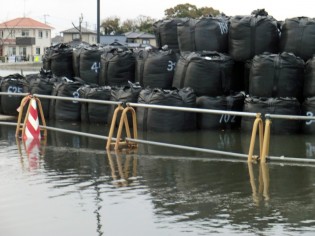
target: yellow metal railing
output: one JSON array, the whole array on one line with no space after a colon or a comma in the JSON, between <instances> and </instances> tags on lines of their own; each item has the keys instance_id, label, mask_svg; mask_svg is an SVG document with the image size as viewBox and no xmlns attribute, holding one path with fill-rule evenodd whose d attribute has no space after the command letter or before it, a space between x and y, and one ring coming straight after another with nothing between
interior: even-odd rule
<instances>
[{"instance_id":1,"label":"yellow metal railing","mask_svg":"<svg viewBox=\"0 0 315 236\"><path fill-rule=\"evenodd\" d=\"M127 116L127 113L130 112L132 116L133 132L133 138L136 139L138 135L137 130L137 126L136 113L134 109L132 107L128 106L124 108L122 105L118 105L114 112L111 124L107 142L106 147L107 150L110 150L113 145L115 150L117 150L120 148L127 146L129 148L133 148L137 147L137 143L136 142L126 141L122 141L121 139L122 135L123 127L125 127L125 131L127 139L128 138L132 138L129 123ZM120 111L121 113L120 121L118 127L116 141L112 142L113 135L115 130L117 118Z\"/></svg>"},{"instance_id":2,"label":"yellow metal railing","mask_svg":"<svg viewBox=\"0 0 315 236\"><path fill-rule=\"evenodd\" d=\"M253 157L254 150L257 134L257 130L259 133L259 157L261 157L263 152L262 147L263 149L263 140L264 142L263 136L264 138L263 129L263 122L261 118L261 114L257 112L256 117L256 118L253 125L252 133L251 137L249 150L248 157L248 162L250 162L254 159L253 158L257 160L258 158L258 156Z\"/></svg>"}]
</instances>

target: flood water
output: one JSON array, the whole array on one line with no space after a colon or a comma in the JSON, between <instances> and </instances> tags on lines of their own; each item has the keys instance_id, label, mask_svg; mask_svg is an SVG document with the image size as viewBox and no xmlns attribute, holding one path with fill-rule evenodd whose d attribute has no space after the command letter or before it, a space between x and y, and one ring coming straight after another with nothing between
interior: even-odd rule
<instances>
[{"instance_id":1,"label":"flood water","mask_svg":"<svg viewBox=\"0 0 315 236\"><path fill-rule=\"evenodd\" d=\"M32 146L15 141L15 126L0 125L0 235L11 236L74 235L78 236L95 235L121 236L126 235L152 236L169 235L263 235L315 235L315 169L314 165L280 162L272 162L265 164L248 164L246 159L147 145L140 144L138 150L118 153L105 151L106 140L48 131L47 143L41 143L39 155L36 151L27 153ZM186 133L140 133L139 138L163 142L241 153L247 153L250 135L232 131L201 131ZM271 140L270 154L314 159L314 136L273 136ZM55 122L51 126L108 136L107 127L75 123Z\"/></svg>"}]
</instances>

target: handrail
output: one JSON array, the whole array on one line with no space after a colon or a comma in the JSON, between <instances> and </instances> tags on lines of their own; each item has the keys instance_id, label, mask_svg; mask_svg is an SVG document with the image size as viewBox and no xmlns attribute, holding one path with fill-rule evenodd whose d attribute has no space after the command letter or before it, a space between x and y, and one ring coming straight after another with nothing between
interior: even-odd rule
<instances>
[{"instance_id":1,"label":"handrail","mask_svg":"<svg viewBox=\"0 0 315 236\"><path fill-rule=\"evenodd\" d=\"M180 107L173 106L159 105L150 104L132 103L126 103L127 106L137 107L150 108L160 109L169 110L181 111L190 112L204 113L215 114L225 114L241 116L247 117L251 117L255 118L257 114L258 113L245 112L229 111L221 110L217 110L201 108Z\"/></svg>"},{"instance_id":2,"label":"handrail","mask_svg":"<svg viewBox=\"0 0 315 236\"><path fill-rule=\"evenodd\" d=\"M3 92L0 92L0 95L15 96L25 96L32 95L33 97L49 99L63 100L68 101L69 101L88 102L101 104L112 105L122 105L123 103L124 102L114 101L108 101L93 99L78 98L72 97L59 96L47 95L38 94L22 93Z\"/></svg>"},{"instance_id":3,"label":"handrail","mask_svg":"<svg viewBox=\"0 0 315 236\"><path fill-rule=\"evenodd\" d=\"M110 150L111 146L114 145L114 149L117 150L124 145L127 145L129 149L130 148L134 148L138 145L132 142L124 142L120 140L123 128L124 126L125 128L126 137L131 138L131 134L130 129L129 122L127 118L127 112L131 112L133 125L133 137L137 139L137 127L136 114L135 110L131 107L129 106L125 107L125 108L120 105L118 105L114 112L110 128L108 139L106 146L106 150ZM116 140L114 144L111 142L114 131L115 128L118 115L119 112L121 112L120 122L119 123Z\"/></svg>"},{"instance_id":4,"label":"handrail","mask_svg":"<svg viewBox=\"0 0 315 236\"><path fill-rule=\"evenodd\" d=\"M236 157L244 158L244 161L246 161L245 158L247 158L247 154L220 151L202 148L198 148L181 145L171 144L159 142L150 141L138 139L128 138L126 138L126 140L144 144L147 144L167 147L172 148L184 149L186 150L202 152L215 154L222 155L226 155ZM47 126L45 127L48 131L49 130L71 134L87 137L100 139L103 140L108 140L108 137L106 136L71 130ZM281 162L285 161L294 165L296 165L296 163L310 163L315 164L315 159L305 158L286 157L280 156L281 157L274 156L270 156L267 158L271 161L277 162ZM10 122L4 122L0 121L0 125L16 126L17 124L18 123ZM225 160L229 160L224 158L225 159L217 159L223 161ZM112 140L117 140L113 136ZM199 159L197 156L196 158L192 158L195 159Z\"/></svg>"},{"instance_id":5,"label":"handrail","mask_svg":"<svg viewBox=\"0 0 315 236\"><path fill-rule=\"evenodd\" d=\"M221 151L208 149L203 148L199 148L181 145L164 143L160 142L143 140L140 139L126 138L127 141L130 141L145 144L149 144L153 145L166 147L175 148L186 150L202 152L215 154L222 155L227 155L237 157L245 157L246 159L247 155L245 154L237 153Z\"/></svg>"},{"instance_id":6,"label":"handrail","mask_svg":"<svg viewBox=\"0 0 315 236\"><path fill-rule=\"evenodd\" d=\"M315 120L315 117L311 116L292 115L273 114L268 113L266 114L265 115L265 129L264 133L263 150L261 154L261 162L264 163L266 162L267 157L269 153L270 138L271 132L271 126L272 122L271 120L272 118L277 119L299 120Z\"/></svg>"},{"instance_id":7,"label":"handrail","mask_svg":"<svg viewBox=\"0 0 315 236\"><path fill-rule=\"evenodd\" d=\"M87 102L96 103L100 104L113 105L119 105L123 104L123 102L109 101L100 100L94 99L76 98L72 97L56 96L51 95L47 95L33 94L34 97L43 98L51 99L62 100L70 101Z\"/></svg>"},{"instance_id":8,"label":"handrail","mask_svg":"<svg viewBox=\"0 0 315 236\"><path fill-rule=\"evenodd\" d=\"M107 101L95 99L89 99L69 97L37 94L33 94L32 96L36 98L53 99L72 101L85 102L109 105L126 106L131 108L136 107L159 109L179 111L187 112L191 112L211 114L224 114L240 116L245 117L251 117L256 118L253 127L252 134L248 156L248 161L252 160L253 151L255 143L255 139L257 135L256 132L259 131L259 144L260 150L259 154L261 162L266 162L267 155L269 154L270 134L271 118L278 119L301 120L315 120L315 117L310 116L292 115L270 114L265 114L266 119L265 123L266 123L264 134L262 130L263 124L259 113L235 111L217 110L201 108L168 106L164 105L148 104L134 103L130 102L126 103L117 101ZM29 96L29 93L20 93L4 92L0 92L0 95L15 96ZM133 140L130 136L129 125L125 123L124 118L121 123L127 128L127 136L126 141L130 141ZM118 142L122 143L119 138L109 138L116 141L116 148ZM134 135L134 140L136 139L136 135ZM133 112L133 118L135 115ZM78 132L73 134L79 134ZM213 153L213 149L211 152Z\"/></svg>"}]
</instances>

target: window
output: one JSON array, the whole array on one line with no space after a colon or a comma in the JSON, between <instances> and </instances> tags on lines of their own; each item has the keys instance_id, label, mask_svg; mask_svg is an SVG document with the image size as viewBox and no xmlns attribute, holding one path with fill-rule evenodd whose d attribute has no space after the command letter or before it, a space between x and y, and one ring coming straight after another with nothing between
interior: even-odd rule
<instances>
[{"instance_id":1,"label":"window","mask_svg":"<svg viewBox=\"0 0 315 236\"><path fill-rule=\"evenodd\" d=\"M150 44L150 41L146 39L143 39L142 42L142 44Z\"/></svg>"},{"instance_id":2,"label":"window","mask_svg":"<svg viewBox=\"0 0 315 236\"><path fill-rule=\"evenodd\" d=\"M15 38L15 30L10 30L9 33L9 37L14 38Z\"/></svg>"},{"instance_id":3,"label":"window","mask_svg":"<svg viewBox=\"0 0 315 236\"><path fill-rule=\"evenodd\" d=\"M46 30L46 38L50 37L49 36L49 32L50 31Z\"/></svg>"},{"instance_id":4,"label":"window","mask_svg":"<svg viewBox=\"0 0 315 236\"><path fill-rule=\"evenodd\" d=\"M38 31L38 38L43 38L43 31L39 30L41 31Z\"/></svg>"},{"instance_id":5,"label":"window","mask_svg":"<svg viewBox=\"0 0 315 236\"><path fill-rule=\"evenodd\" d=\"M24 47L20 47L19 50L19 55L24 56L26 55L26 48Z\"/></svg>"},{"instance_id":6,"label":"window","mask_svg":"<svg viewBox=\"0 0 315 236\"><path fill-rule=\"evenodd\" d=\"M72 34L72 39L80 39L80 34Z\"/></svg>"},{"instance_id":7,"label":"window","mask_svg":"<svg viewBox=\"0 0 315 236\"><path fill-rule=\"evenodd\" d=\"M40 55L40 47L36 47L36 55Z\"/></svg>"},{"instance_id":8,"label":"window","mask_svg":"<svg viewBox=\"0 0 315 236\"><path fill-rule=\"evenodd\" d=\"M16 55L16 48L14 47L9 47L9 56Z\"/></svg>"},{"instance_id":9,"label":"window","mask_svg":"<svg viewBox=\"0 0 315 236\"><path fill-rule=\"evenodd\" d=\"M1 29L0 34L0 38L3 38L3 31Z\"/></svg>"},{"instance_id":10,"label":"window","mask_svg":"<svg viewBox=\"0 0 315 236\"><path fill-rule=\"evenodd\" d=\"M22 35L24 37L28 37L29 35L29 31L27 30L22 30L21 36Z\"/></svg>"}]
</instances>

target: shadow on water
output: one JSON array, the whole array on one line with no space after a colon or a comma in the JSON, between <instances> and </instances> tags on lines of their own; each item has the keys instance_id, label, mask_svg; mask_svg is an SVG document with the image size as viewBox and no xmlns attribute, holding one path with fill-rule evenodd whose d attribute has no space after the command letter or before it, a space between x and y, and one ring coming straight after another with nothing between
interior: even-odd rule
<instances>
[{"instance_id":1,"label":"shadow on water","mask_svg":"<svg viewBox=\"0 0 315 236\"><path fill-rule=\"evenodd\" d=\"M57 132L49 132L46 147L42 146L35 165L23 154L20 158L24 161L23 170L29 161L29 171L35 166L43 174L40 184L48 187L49 193L45 203L51 202L51 199L64 199L77 193L85 197L77 203L80 208L83 200L86 211L92 211L95 218L94 227L97 235L105 235L115 228L115 235L122 235L128 232L138 232L133 228L143 228L152 235L159 235L167 233L174 235L208 235L212 233L229 234L242 233L247 235L288 233L292 235L315 232L315 210L314 167L285 165L287 163L248 164L245 159L233 159L227 156L216 160L215 155L149 145L139 145L139 149L131 152L105 152L105 141ZM140 133L139 137L148 140L242 153L248 152L250 134L241 134L236 131L205 131L201 132L173 133ZM314 158L313 149L315 140L310 136L272 136L270 154L310 158ZM56 122L53 126L84 132L107 135L107 127L103 125L89 125L71 122ZM1 146L16 146L15 127L0 126ZM154 219L152 223L148 217L136 221L133 215L123 202L132 202L136 204L137 218L149 211ZM121 217L125 214L131 216L127 219L132 223L124 230L117 221L107 215L116 215L108 210L111 209ZM77 212L70 216L79 232L84 227L90 226L88 222L84 223L74 220L81 214ZM33 229L24 229L25 235ZM55 225L62 224L55 219ZM135 203L131 200L136 197L138 199ZM76 201L74 196L71 201ZM65 213L60 209L60 214Z\"/></svg>"}]
</instances>

